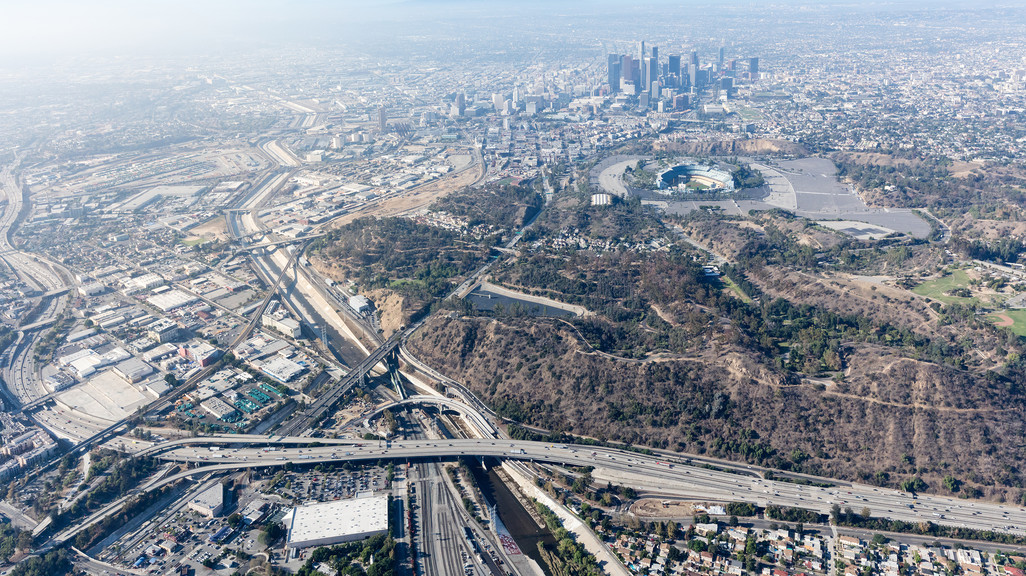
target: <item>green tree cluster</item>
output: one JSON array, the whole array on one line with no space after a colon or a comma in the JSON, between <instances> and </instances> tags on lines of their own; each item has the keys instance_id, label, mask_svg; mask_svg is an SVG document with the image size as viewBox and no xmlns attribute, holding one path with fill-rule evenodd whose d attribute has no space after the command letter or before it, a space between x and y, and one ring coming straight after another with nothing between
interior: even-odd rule
<instances>
[{"instance_id":1,"label":"green tree cluster","mask_svg":"<svg viewBox=\"0 0 1026 576\"><path fill-rule=\"evenodd\" d=\"M556 550L548 550L539 542L539 546L553 573L562 576L600 576L602 572L594 556L575 540L572 534L564 528L558 516L550 509L539 502L535 502L536 509L543 519L546 525L557 541Z\"/></svg>"}]
</instances>

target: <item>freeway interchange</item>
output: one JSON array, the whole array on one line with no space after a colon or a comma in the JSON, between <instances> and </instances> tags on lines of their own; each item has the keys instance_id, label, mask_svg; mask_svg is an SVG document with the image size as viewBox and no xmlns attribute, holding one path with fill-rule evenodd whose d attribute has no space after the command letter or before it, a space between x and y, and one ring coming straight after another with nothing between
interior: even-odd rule
<instances>
[{"instance_id":1,"label":"freeway interchange","mask_svg":"<svg viewBox=\"0 0 1026 576\"><path fill-rule=\"evenodd\" d=\"M8 165L0 174L0 187L7 202L0 216L0 259L27 284L50 296L44 295L37 304L37 312L27 330L25 325L5 356L7 360L3 368L3 380L13 388L4 392L8 400L15 400L17 404L25 404L40 396L48 393L37 374L39 370L31 352L42 331L33 329L44 327L53 322L64 310L69 302L61 272L56 266L34 256L16 250L10 243L11 234L23 210L23 191L14 174L14 167Z\"/></svg>"},{"instance_id":2,"label":"freeway interchange","mask_svg":"<svg viewBox=\"0 0 1026 576\"><path fill-rule=\"evenodd\" d=\"M363 442L320 439L312 447L310 438L239 436L241 437L194 438L159 444L146 451L165 460L200 466L192 470L193 475L224 466L240 468L331 462L392 460L403 461L465 457L490 457L571 466L594 466L594 476L634 487L640 492L668 497L721 501L746 501L762 506L772 505L801 507L828 514L833 504L859 511L867 507L873 516L912 522L930 522L982 530L1011 531L1022 535L1026 521L1026 510L1017 507L923 494L917 496L895 490L856 484L831 487L818 487L765 479L754 469L726 471L692 463L688 456L653 455L607 447L497 439L412 440L385 442Z\"/></svg>"},{"instance_id":3,"label":"freeway interchange","mask_svg":"<svg viewBox=\"0 0 1026 576\"><path fill-rule=\"evenodd\" d=\"M436 461L467 457L542 463L547 465L593 467L596 480L634 487L641 495L720 502L743 501L762 506L794 506L828 514L834 505L859 511L867 508L872 516L911 522L924 522L1024 534L1026 511L1022 508L929 495L914 496L907 493L862 485L811 486L762 478L761 471L743 465L716 463L682 454L648 454L608 447L499 439L495 416L469 390L418 361L401 344L420 324L406 327L382 342L355 318L342 319L345 309L329 305L333 296L314 272L296 265L311 237L289 240L278 238L260 221L258 212L286 183L294 171L266 145L261 148L279 159L280 169L271 172L225 215L228 232L240 249L246 249L257 273L270 288L243 331L234 338L233 347L249 337L271 299L282 290L281 303L293 309L306 325L327 327L326 345L338 360L342 349L349 360L366 355L349 372L282 425L275 436L236 435L199 437L159 443L136 454L183 465L187 469L150 481L51 539L51 546L69 541L83 529L118 511L127 499L177 482L251 468L328 463L391 461L425 463L424 477L434 479L438 471L430 469ZM316 439L303 436L381 361L395 352L407 362L463 398L415 397L385 406L397 410L409 405L430 404L459 413L481 439L421 439L386 442ZM41 291L54 292L37 320L55 317L67 302L67 296L55 293L65 285L56 269L10 248L7 235L21 207L20 190L8 170L2 176L9 203L2 222L3 259L36 282ZM31 338L17 342L6 380L18 386L37 380L31 358ZM119 422L80 443L75 450L83 450L120 432L125 422ZM492 259L454 290L454 294L468 290L493 263ZM38 391L14 389L15 395L24 402L39 397ZM176 393L149 406L150 411L167 405L176 398ZM369 350L346 322L365 332L364 340L375 347ZM299 241L294 249L277 249L281 243ZM188 381L190 385L208 375L204 371ZM264 237L258 244L247 245L249 239Z\"/></svg>"}]
</instances>

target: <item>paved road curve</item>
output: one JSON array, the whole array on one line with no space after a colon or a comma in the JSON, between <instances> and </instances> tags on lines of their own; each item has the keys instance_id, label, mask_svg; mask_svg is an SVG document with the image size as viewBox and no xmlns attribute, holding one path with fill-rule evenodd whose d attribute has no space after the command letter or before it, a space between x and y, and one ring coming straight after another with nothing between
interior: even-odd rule
<instances>
[{"instance_id":1,"label":"paved road curve","mask_svg":"<svg viewBox=\"0 0 1026 576\"><path fill-rule=\"evenodd\" d=\"M828 514L833 504L859 511L867 507L873 516L915 522L926 522L1026 534L1026 508L927 495L914 496L899 491L855 484L848 486L824 488L799 485L686 464L686 457L648 456L623 450L582 445L555 445L541 442L468 439L434 441L354 442L309 448L285 447L285 440L269 442L283 446L273 452L261 447L228 448L215 451L203 447L177 446L158 457L181 462L249 467L326 462L396 459L453 458L459 456L487 456L510 459L595 467L595 476L609 477L642 491L673 496L723 501L747 501L763 506L770 505L797 506Z\"/></svg>"}]
</instances>

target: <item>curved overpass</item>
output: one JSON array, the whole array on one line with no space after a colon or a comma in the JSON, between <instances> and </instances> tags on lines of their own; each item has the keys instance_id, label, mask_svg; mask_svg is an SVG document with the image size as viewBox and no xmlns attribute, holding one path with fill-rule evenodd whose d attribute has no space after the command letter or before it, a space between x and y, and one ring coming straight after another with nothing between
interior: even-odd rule
<instances>
[{"instance_id":1,"label":"curved overpass","mask_svg":"<svg viewBox=\"0 0 1026 576\"><path fill-rule=\"evenodd\" d=\"M497 438L497 432L493 425L478 412L459 400L445 397L422 395L416 395L403 400L389 403L378 408L363 417L369 419L375 417L387 410L413 405L433 405L451 410L459 413L473 425L479 433L488 438Z\"/></svg>"},{"instance_id":2,"label":"curved overpass","mask_svg":"<svg viewBox=\"0 0 1026 576\"><path fill-rule=\"evenodd\" d=\"M276 446L285 445L304 445L317 444L344 447L348 446L352 447L374 442L361 439L341 439L270 435L234 434L199 436L162 442L138 451L134 455L138 457L155 456L182 447L219 447L239 444ZM413 396L407 399L386 404L364 415L363 418L373 418L388 410L400 407L420 405L433 405L458 412L467 419L481 432L490 438L494 438L496 431L488 421L461 402L456 399L426 396Z\"/></svg>"},{"instance_id":3,"label":"curved overpass","mask_svg":"<svg viewBox=\"0 0 1026 576\"><path fill-rule=\"evenodd\" d=\"M326 445L337 445L341 446L361 444L368 442L364 440L323 438L295 437L267 435L232 434L220 435L200 436L167 441L159 443L135 453L134 456L138 457L151 456L181 447L188 446L224 446L236 444L275 445L307 445L315 443Z\"/></svg>"},{"instance_id":4,"label":"curved overpass","mask_svg":"<svg viewBox=\"0 0 1026 576\"><path fill-rule=\"evenodd\" d=\"M161 459L198 466L147 485L108 506L53 539L58 543L66 542L84 529L119 509L129 498L196 475L252 468L347 462L374 462L382 460L400 460L449 459L461 457L492 457L505 460L531 461L566 466L587 466L593 468L596 479L634 487L641 491L679 498L718 501L747 501L761 506L774 505L803 507L827 515L834 503L844 507L868 508L873 516L912 522L929 522L1022 534L1026 521L1026 508L929 495L914 496L900 491L857 485L824 488L763 479L759 476L708 468L660 455L651 456L607 447L493 439L410 440L384 443L373 442L325 441L322 446L301 448L293 445L310 443L311 439L279 438L264 436L235 436L226 438L186 439L160 445ZM294 446L271 451L258 447L245 447L214 452L194 448L189 442L205 442L285 444Z\"/></svg>"},{"instance_id":5,"label":"curved overpass","mask_svg":"<svg viewBox=\"0 0 1026 576\"><path fill-rule=\"evenodd\" d=\"M193 464L213 464L233 469L352 461L447 459L462 457L492 457L502 460L532 461L565 466L593 466L596 478L674 497L722 501L749 501L761 506L774 505L802 507L829 515L832 504L859 509L868 508L873 516L910 522L928 522L1023 534L1026 523L1026 508L922 494L917 497L901 491L856 484L848 486L818 487L764 479L754 472L711 469L682 460L661 455L647 455L608 447L494 439L425 440L421 439L346 447L341 445L284 449L274 452L265 452L258 448L240 449L215 455L183 447L163 455L163 459Z\"/></svg>"},{"instance_id":6,"label":"curved overpass","mask_svg":"<svg viewBox=\"0 0 1026 576\"><path fill-rule=\"evenodd\" d=\"M332 446L356 446L372 442L361 439L341 439L304 437L279 435L233 434L198 436L160 442L135 453L134 456L141 457L157 455L177 448L190 446L199 447L219 447L240 444L276 446L285 445L303 445L318 444ZM429 404L446 408L458 412L473 423L483 433L494 437L495 429L486 419L469 407L455 399L423 395L419 395L386 404L364 415L363 418L372 418L387 410L405 406Z\"/></svg>"}]
</instances>

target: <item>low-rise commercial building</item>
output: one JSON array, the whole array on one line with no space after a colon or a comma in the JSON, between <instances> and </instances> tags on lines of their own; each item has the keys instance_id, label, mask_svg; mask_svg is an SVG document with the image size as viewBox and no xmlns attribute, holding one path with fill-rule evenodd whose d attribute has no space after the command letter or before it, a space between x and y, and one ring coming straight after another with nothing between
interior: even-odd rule
<instances>
[{"instance_id":1,"label":"low-rise commercial building","mask_svg":"<svg viewBox=\"0 0 1026 576\"><path fill-rule=\"evenodd\" d=\"M136 358L131 358L121 362L115 366L114 371L117 375L127 382L133 384L141 381L154 372L154 369L143 361Z\"/></svg>"},{"instance_id":2,"label":"low-rise commercial building","mask_svg":"<svg viewBox=\"0 0 1026 576\"><path fill-rule=\"evenodd\" d=\"M192 343L187 346L182 346L179 350L179 355L192 361L203 367L213 364L221 355L221 351L208 343L200 341Z\"/></svg>"},{"instance_id":3,"label":"low-rise commercial building","mask_svg":"<svg viewBox=\"0 0 1026 576\"><path fill-rule=\"evenodd\" d=\"M224 486L218 482L206 490L198 494L188 502L188 508L208 518L213 518L221 515L224 504Z\"/></svg>"},{"instance_id":4,"label":"low-rise commercial building","mask_svg":"<svg viewBox=\"0 0 1026 576\"><path fill-rule=\"evenodd\" d=\"M149 297L146 301L163 312L167 312L187 305L197 301L197 297L178 289L174 289L166 292Z\"/></svg>"},{"instance_id":5,"label":"low-rise commercial building","mask_svg":"<svg viewBox=\"0 0 1026 576\"><path fill-rule=\"evenodd\" d=\"M106 286L98 282L90 282L92 283L84 284L78 287L78 291L81 296L88 297L95 296L104 293L106 290Z\"/></svg>"},{"instance_id":6,"label":"low-rise commercial building","mask_svg":"<svg viewBox=\"0 0 1026 576\"><path fill-rule=\"evenodd\" d=\"M167 343L178 338L180 333L180 326L175 322L168 319L162 319L148 328L147 336L159 344Z\"/></svg>"},{"instance_id":7,"label":"low-rise commercial building","mask_svg":"<svg viewBox=\"0 0 1026 576\"><path fill-rule=\"evenodd\" d=\"M356 541L388 532L388 496L379 496L308 505L296 507L286 519L289 527L287 544L290 549L297 549L315 546L328 546L340 543Z\"/></svg>"},{"instance_id":8,"label":"low-rise commercial building","mask_svg":"<svg viewBox=\"0 0 1026 576\"><path fill-rule=\"evenodd\" d=\"M235 408L218 398L209 398L201 403L200 406L206 411L217 418L223 420L230 416L234 415L236 412Z\"/></svg>"},{"instance_id":9,"label":"low-rise commercial building","mask_svg":"<svg viewBox=\"0 0 1026 576\"><path fill-rule=\"evenodd\" d=\"M301 334L301 328L299 323L292 318L280 317L278 315L264 314L261 320L263 326L274 330L286 336L293 338L299 338Z\"/></svg>"},{"instance_id":10,"label":"low-rise commercial building","mask_svg":"<svg viewBox=\"0 0 1026 576\"><path fill-rule=\"evenodd\" d=\"M272 358L260 365L260 370L271 377L280 382L286 383L292 380L304 372L305 368L298 364L280 356Z\"/></svg>"}]
</instances>

